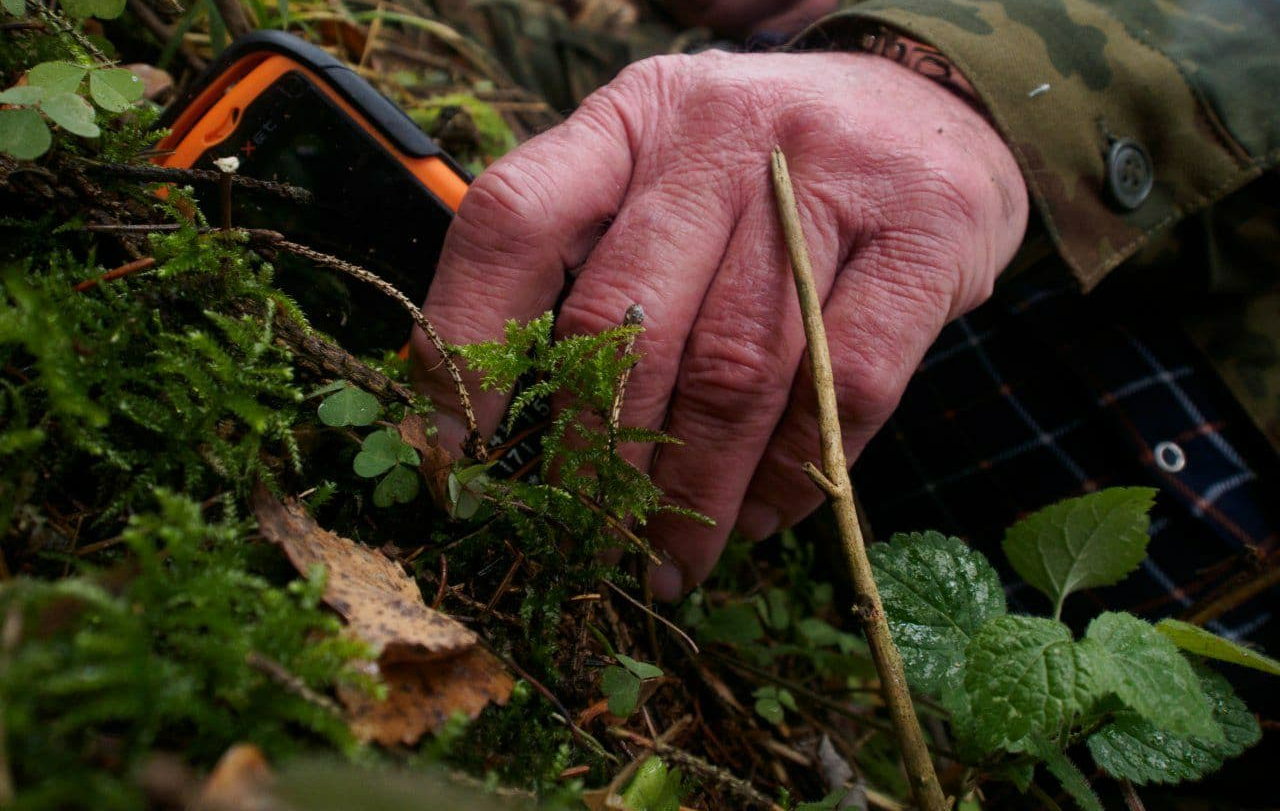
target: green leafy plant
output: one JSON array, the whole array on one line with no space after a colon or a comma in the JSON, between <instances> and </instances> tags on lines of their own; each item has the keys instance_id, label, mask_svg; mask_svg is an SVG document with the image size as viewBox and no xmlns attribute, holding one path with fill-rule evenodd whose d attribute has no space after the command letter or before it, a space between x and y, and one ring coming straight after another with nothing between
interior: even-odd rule
<instances>
[{"instance_id":1,"label":"green leafy plant","mask_svg":"<svg viewBox=\"0 0 1280 811\"><path fill-rule=\"evenodd\" d=\"M795 699L788 689L770 685L759 688L753 692L752 697L756 699L754 707L757 714L774 725L780 725L783 721L786 710L797 711Z\"/></svg>"},{"instance_id":2,"label":"green leafy plant","mask_svg":"<svg viewBox=\"0 0 1280 811\"><path fill-rule=\"evenodd\" d=\"M353 470L357 475L367 478L382 477L374 491L373 498L375 505L382 507L412 501L419 493L419 475L416 468L420 460L418 452L403 439L395 428L387 427L372 433L364 439L360 451L353 460Z\"/></svg>"},{"instance_id":3,"label":"green leafy plant","mask_svg":"<svg viewBox=\"0 0 1280 811\"><path fill-rule=\"evenodd\" d=\"M607 698L610 713L621 718L626 718L634 712L638 704L642 682L648 679L660 678L664 675L662 669L652 664L638 661L622 654L614 654L620 666L607 666L602 673L601 684L602 691Z\"/></svg>"},{"instance_id":4,"label":"green leafy plant","mask_svg":"<svg viewBox=\"0 0 1280 811\"><path fill-rule=\"evenodd\" d=\"M336 685L369 683L355 668L370 653L364 644L341 635L339 621L319 605L325 582L321 574L279 588L249 570L253 546L246 541L250 528L243 520L206 520L200 504L160 490L155 510L134 514L119 538L131 555L131 576L121 588L119 573L86 571L51 583L20 577L0 586L0 615L6 617L6 649L0 656L0 712L8 747L8 761L22 770L22 808L142 808L141 791L134 782L113 779L111 771L128 770L157 747L182 747L200 762L211 764L232 742L252 741L274 756L301 750L307 737L351 752L355 745L343 719L329 707L307 698ZM305 689L289 688L252 663L268 659ZM124 763L113 768L109 759L81 755L112 740L112 757Z\"/></svg>"},{"instance_id":5,"label":"green leafy plant","mask_svg":"<svg viewBox=\"0 0 1280 811\"><path fill-rule=\"evenodd\" d=\"M1257 721L1234 695L1227 681L1181 650L1274 672L1275 661L1188 624L1167 620L1156 626L1127 613L1107 612L1095 617L1079 640L1057 617L1067 596L1076 590L1115 583L1131 573L1145 556L1152 489L1120 487L1065 501L1031 515L1008 530L1003 546L1016 572L1051 600L1053 618L1008 615L998 575L983 556L960 541L934 532L899 535L869 550L891 627L913 688L937 696L950 712L956 751L964 761L1027 788L1036 763L1043 764L1085 811L1102 807L1065 749L1085 742L1096 764L1110 775L1137 783L1170 783L1202 777L1258 740Z\"/></svg>"},{"instance_id":6,"label":"green leafy plant","mask_svg":"<svg viewBox=\"0 0 1280 811\"><path fill-rule=\"evenodd\" d=\"M680 769L670 769L658 756L652 756L641 764L630 784L621 796L624 806L631 811L679 811L681 798L683 794L682 775Z\"/></svg>"},{"instance_id":7,"label":"green leafy plant","mask_svg":"<svg viewBox=\"0 0 1280 811\"><path fill-rule=\"evenodd\" d=\"M46 120L72 134L88 138L98 138L101 134L93 105L113 114L123 112L142 96L144 85L134 73L122 68L88 66L67 62L54 61L37 64L28 72L26 84L0 91L0 105L8 105L9 109L0 110L0 150L18 159L33 159L45 153L52 144L52 135ZM88 93L82 92L87 80Z\"/></svg>"}]
</instances>

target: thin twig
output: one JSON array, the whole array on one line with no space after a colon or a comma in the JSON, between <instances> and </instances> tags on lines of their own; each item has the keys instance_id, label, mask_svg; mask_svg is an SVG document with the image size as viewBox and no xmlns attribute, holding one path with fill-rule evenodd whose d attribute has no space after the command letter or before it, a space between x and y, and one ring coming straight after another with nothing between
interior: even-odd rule
<instances>
[{"instance_id":1,"label":"thin twig","mask_svg":"<svg viewBox=\"0 0 1280 811\"><path fill-rule=\"evenodd\" d=\"M240 0L212 0L222 18L232 39L242 36L250 32L253 28L248 20Z\"/></svg>"},{"instance_id":2,"label":"thin twig","mask_svg":"<svg viewBox=\"0 0 1280 811\"><path fill-rule=\"evenodd\" d=\"M1125 801L1129 811L1146 811L1146 808L1136 790L1130 781L1121 779L1119 782Z\"/></svg>"},{"instance_id":3,"label":"thin twig","mask_svg":"<svg viewBox=\"0 0 1280 811\"><path fill-rule=\"evenodd\" d=\"M432 610L438 610L443 601L447 591L448 581L448 571L447 558L443 553L439 557L440 566L439 585L431 606Z\"/></svg>"},{"instance_id":4,"label":"thin twig","mask_svg":"<svg viewBox=\"0 0 1280 811\"><path fill-rule=\"evenodd\" d=\"M347 274L370 284L399 303L412 316L415 323L427 336L440 355L443 363L454 385L464 416L469 431L462 450L471 458L483 463L487 458L487 452L479 430L468 392L450 352L433 325L420 308L395 287L367 269L304 245L285 240L275 243L278 248L308 259L318 264Z\"/></svg>"},{"instance_id":5,"label":"thin twig","mask_svg":"<svg viewBox=\"0 0 1280 811\"><path fill-rule=\"evenodd\" d=\"M84 280L72 287L74 292L85 292L101 283L115 280L150 268L155 265L156 260L152 257L143 257L112 269L101 276Z\"/></svg>"},{"instance_id":6,"label":"thin twig","mask_svg":"<svg viewBox=\"0 0 1280 811\"><path fill-rule=\"evenodd\" d=\"M649 607L637 600L620 587L606 579L601 581L633 605L670 629L676 634L687 644L695 655L700 652L698 647L686 633L673 623Z\"/></svg>"},{"instance_id":7,"label":"thin twig","mask_svg":"<svg viewBox=\"0 0 1280 811\"><path fill-rule=\"evenodd\" d=\"M1280 583L1280 558L1277 558L1269 567L1238 584L1233 586L1225 593L1212 597L1196 608L1192 614L1184 619L1192 624L1203 625L1223 615L1258 595Z\"/></svg>"},{"instance_id":8,"label":"thin twig","mask_svg":"<svg viewBox=\"0 0 1280 811\"><path fill-rule=\"evenodd\" d=\"M629 365L620 375L609 416L607 428L611 447L616 447L616 432L619 425L626 387L633 367ZM643 308L638 303L634 303L627 308L622 322L622 326L642 326L645 316ZM622 356L630 354L638 337L633 333L627 339L622 349Z\"/></svg>"},{"instance_id":9,"label":"thin twig","mask_svg":"<svg viewBox=\"0 0 1280 811\"><path fill-rule=\"evenodd\" d=\"M949 807L940 785L907 686L901 657L893 642L865 548L844 453L830 356L822 317L821 304L814 281L806 243L785 158L780 148L774 147L771 163L774 187L801 308L819 410L823 474L839 497L831 500L865 626L865 631L917 804L925 811L945 811Z\"/></svg>"},{"instance_id":10,"label":"thin twig","mask_svg":"<svg viewBox=\"0 0 1280 811\"><path fill-rule=\"evenodd\" d=\"M99 48L59 11L50 8L41 3L28 0L27 6L35 10L38 16L70 38L92 59L99 65L108 65L113 63Z\"/></svg>"},{"instance_id":11,"label":"thin twig","mask_svg":"<svg viewBox=\"0 0 1280 811\"><path fill-rule=\"evenodd\" d=\"M746 781L737 777L726 770L711 764L697 756L668 744L661 738L653 740L621 727L609 727L609 733L650 749L675 764L682 766L754 806L769 809L773 811L782 811L781 807Z\"/></svg>"},{"instance_id":12,"label":"thin twig","mask_svg":"<svg viewBox=\"0 0 1280 811\"><path fill-rule=\"evenodd\" d=\"M217 184L224 173L213 170L176 168L141 164L106 163L88 160L79 161L92 172L106 174L116 177L146 182L189 184L194 183ZM232 186L240 190L265 194L301 204L315 203L314 193L306 189L280 182L259 179L236 174L232 179Z\"/></svg>"},{"instance_id":13,"label":"thin twig","mask_svg":"<svg viewBox=\"0 0 1280 811\"><path fill-rule=\"evenodd\" d=\"M649 543L638 536L619 519L591 498L581 492L573 491L573 493L583 505L603 518L617 533L630 542L654 564L659 564L663 562L653 550Z\"/></svg>"},{"instance_id":14,"label":"thin twig","mask_svg":"<svg viewBox=\"0 0 1280 811\"><path fill-rule=\"evenodd\" d=\"M330 698L313 690L298 676L290 671L278 662L255 651L250 651L246 658L249 665L275 682L289 692L339 717L343 715L341 708Z\"/></svg>"}]
</instances>

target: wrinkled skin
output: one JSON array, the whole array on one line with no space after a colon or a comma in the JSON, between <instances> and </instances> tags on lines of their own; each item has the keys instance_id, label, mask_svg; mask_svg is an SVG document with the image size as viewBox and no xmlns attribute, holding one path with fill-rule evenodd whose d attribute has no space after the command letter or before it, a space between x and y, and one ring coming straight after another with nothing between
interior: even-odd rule
<instances>
[{"instance_id":1,"label":"wrinkled skin","mask_svg":"<svg viewBox=\"0 0 1280 811\"><path fill-rule=\"evenodd\" d=\"M575 279L557 321L560 334L595 332L618 324L629 304L640 303L647 316L622 422L667 430L687 443L676 447L629 446L626 458L651 474L672 500L714 517L715 528L663 516L644 531L671 559L652 573L655 594L672 599L708 575L734 526L754 539L796 522L823 499L800 470L800 462L819 459L816 406L804 352L804 335L769 178L768 153L778 143L789 159L827 324L847 452L851 461L890 414L917 364L946 322L982 303L1021 240L1027 217L1027 195L1013 157L986 120L965 100L887 59L863 54L708 54L660 57L637 63L591 97L562 125L530 141L489 168L472 186L448 235L425 310L447 342L464 343L498 338L506 319L528 320L555 306L568 274ZM414 341L423 385L441 407L440 431L446 447L458 448L465 432L450 406L457 402L433 352L419 333ZM483 432L492 432L504 410L501 398L479 395L475 405Z\"/></svg>"}]
</instances>

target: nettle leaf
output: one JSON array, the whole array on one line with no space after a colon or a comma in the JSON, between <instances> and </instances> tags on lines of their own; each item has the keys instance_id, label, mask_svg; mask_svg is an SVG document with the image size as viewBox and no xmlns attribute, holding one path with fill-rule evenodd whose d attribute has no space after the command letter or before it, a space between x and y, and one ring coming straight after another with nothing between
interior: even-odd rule
<instances>
[{"instance_id":1,"label":"nettle leaf","mask_svg":"<svg viewBox=\"0 0 1280 811\"><path fill-rule=\"evenodd\" d=\"M82 97L70 92L57 92L43 98L39 104L40 109L48 118L68 132L81 136L91 138L99 137L101 131L95 122L95 114L92 106Z\"/></svg>"},{"instance_id":2,"label":"nettle leaf","mask_svg":"<svg viewBox=\"0 0 1280 811\"><path fill-rule=\"evenodd\" d=\"M61 5L64 11L69 15L76 18L95 17L99 19L114 19L122 13L126 4L127 0L62 0Z\"/></svg>"},{"instance_id":3,"label":"nettle leaf","mask_svg":"<svg viewBox=\"0 0 1280 811\"><path fill-rule=\"evenodd\" d=\"M0 0L0 7L13 16L18 17L23 17L25 13L25 0Z\"/></svg>"},{"instance_id":4,"label":"nettle leaf","mask_svg":"<svg viewBox=\"0 0 1280 811\"><path fill-rule=\"evenodd\" d=\"M1197 780L1219 769L1226 760L1238 755L1261 739L1261 730L1256 717L1235 694L1225 677L1203 666L1196 666L1196 674L1212 708L1214 720L1222 734L1214 741L1173 735L1160 731L1155 725L1132 712L1118 713L1113 721L1088 739L1088 747L1096 764L1110 775L1141 785L1152 783L1172 784L1185 780Z\"/></svg>"},{"instance_id":5,"label":"nettle leaf","mask_svg":"<svg viewBox=\"0 0 1280 811\"><path fill-rule=\"evenodd\" d=\"M60 93L73 93L77 92L84 77L88 71L87 67L66 62L45 62L36 65L28 72L27 79L29 85L42 88L49 94Z\"/></svg>"},{"instance_id":6,"label":"nettle leaf","mask_svg":"<svg viewBox=\"0 0 1280 811\"><path fill-rule=\"evenodd\" d=\"M638 661L622 654L615 654L615 657L621 665L638 678L642 679L661 678L664 674L662 669L652 664L644 662Z\"/></svg>"},{"instance_id":7,"label":"nettle leaf","mask_svg":"<svg viewBox=\"0 0 1280 811\"><path fill-rule=\"evenodd\" d=\"M52 143L52 136L47 125L39 114L34 109L21 109L0 110L0 151L20 160L31 160L45 153Z\"/></svg>"},{"instance_id":8,"label":"nettle leaf","mask_svg":"<svg viewBox=\"0 0 1280 811\"><path fill-rule=\"evenodd\" d=\"M610 713L620 718L629 717L634 711L638 703L641 684L641 679L623 667L607 666L602 673L601 688L608 701L608 708Z\"/></svg>"},{"instance_id":9,"label":"nettle leaf","mask_svg":"<svg viewBox=\"0 0 1280 811\"><path fill-rule=\"evenodd\" d=\"M419 460L417 453L413 448L403 441L398 432L392 428L385 428L366 437L362 444L362 448L353 461L354 472L363 477L370 478L376 477L389 470L395 465L402 462L409 465L417 465Z\"/></svg>"},{"instance_id":10,"label":"nettle leaf","mask_svg":"<svg viewBox=\"0 0 1280 811\"><path fill-rule=\"evenodd\" d=\"M375 488L373 495L374 505L383 508L390 507L394 504L411 502L419 494L419 476L415 470L406 466L397 464L379 483Z\"/></svg>"},{"instance_id":11,"label":"nettle leaf","mask_svg":"<svg viewBox=\"0 0 1280 811\"><path fill-rule=\"evenodd\" d=\"M1109 687L1126 706L1167 732L1216 740L1222 735L1213 718L1212 709L1189 662L1181 655L1174 644L1148 623L1132 615L1118 612L1107 612L1094 619L1087 630L1086 639L1098 643L1110 660L1108 676Z\"/></svg>"},{"instance_id":12,"label":"nettle leaf","mask_svg":"<svg viewBox=\"0 0 1280 811\"><path fill-rule=\"evenodd\" d=\"M89 77L89 88L92 99L100 107L111 112L123 112L129 109L133 102L141 98L145 87L139 77L129 70L121 68L104 68L91 71Z\"/></svg>"},{"instance_id":13,"label":"nettle leaf","mask_svg":"<svg viewBox=\"0 0 1280 811\"><path fill-rule=\"evenodd\" d=\"M986 753L1002 748L1011 751L1026 751L1033 736L1054 740L1076 717L1091 707L1102 692L1104 665L1090 647L1077 645L1065 624L1045 618L1007 615L994 618L980 628L967 646L964 686L971 702L975 744Z\"/></svg>"},{"instance_id":14,"label":"nettle leaf","mask_svg":"<svg viewBox=\"0 0 1280 811\"><path fill-rule=\"evenodd\" d=\"M1156 630L1168 638L1181 649L1190 653L1255 669L1274 675L1280 675L1280 661L1194 625L1174 619L1163 619L1155 625Z\"/></svg>"},{"instance_id":15,"label":"nettle leaf","mask_svg":"<svg viewBox=\"0 0 1280 811\"><path fill-rule=\"evenodd\" d=\"M32 85L25 85L12 87L0 92L0 104L25 105L32 105L37 103L43 96L45 92L44 88Z\"/></svg>"},{"instance_id":16,"label":"nettle leaf","mask_svg":"<svg viewBox=\"0 0 1280 811\"><path fill-rule=\"evenodd\" d=\"M1008 530L1003 542L1003 549L1014 569L1023 579L1049 597L1054 605L1054 617L1060 615L1062 603L1067 595L1077 590L1116 583L1134 570L1144 558L1148 541L1149 511L1153 504L1155 489L1136 488L1111 488L1081 497L1066 500L1045 508L1018 522Z\"/></svg>"},{"instance_id":17,"label":"nettle leaf","mask_svg":"<svg viewBox=\"0 0 1280 811\"><path fill-rule=\"evenodd\" d=\"M381 404L375 396L357 387L346 384L343 388L325 398L318 407L317 414L320 420L326 425L334 427L353 426L366 426L375 421L381 413Z\"/></svg>"},{"instance_id":18,"label":"nettle leaf","mask_svg":"<svg viewBox=\"0 0 1280 811\"><path fill-rule=\"evenodd\" d=\"M934 532L894 535L888 544L874 544L868 551L894 640L901 653L909 682L918 690L937 695L961 682L964 652L972 635L988 620L1006 613L1006 603L998 575L983 555L957 539Z\"/></svg>"}]
</instances>

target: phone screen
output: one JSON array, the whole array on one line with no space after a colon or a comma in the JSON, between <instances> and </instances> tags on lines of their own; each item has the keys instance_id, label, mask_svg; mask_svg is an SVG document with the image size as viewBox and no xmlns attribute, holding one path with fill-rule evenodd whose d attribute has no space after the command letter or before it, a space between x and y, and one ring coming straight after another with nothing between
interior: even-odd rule
<instances>
[{"instance_id":1,"label":"phone screen","mask_svg":"<svg viewBox=\"0 0 1280 811\"><path fill-rule=\"evenodd\" d=\"M202 155L195 166L210 169L214 159L233 155L240 159L240 173L255 178L281 181L312 191L316 202L301 205L272 197L242 193L233 198L233 223L238 226L276 230L292 239L359 265L383 277L417 304L424 300L453 213L396 159L302 74L295 71L283 75L242 111L231 134ZM400 306L368 284L282 255L277 265L277 283L298 302L315 327L339 339L352 352L372 354L398 349L406 340L413 322ZM216 191L204 189L200 198L205 211L217 212Z\"/></svg>"}]
</instances>

